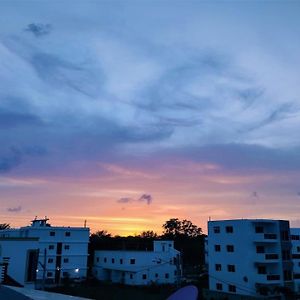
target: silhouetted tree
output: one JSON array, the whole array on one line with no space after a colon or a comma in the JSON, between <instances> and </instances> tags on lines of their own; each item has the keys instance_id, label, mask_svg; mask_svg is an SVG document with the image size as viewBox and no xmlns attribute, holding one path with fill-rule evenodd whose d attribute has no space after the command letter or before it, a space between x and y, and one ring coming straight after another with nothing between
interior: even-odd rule
<instances>
[{"instance_id":1,"label":"silhouetted tree","mask_svg":"<svg viewBox=\"0 0 300 300\"><path fill-rule=\"evenodd\" d=\"M177 218L171 218L162 225L162 226L164 229L164 235L168 236L172 236L174 237L179 235L181 230L181 221Z\"/></svg>"},{"instance_id":2,"label":"silhouetted tree","mask_svg":"<svg viewBox=\"0 0 300 300\"><path fill-rule=\"evenodd\" d=\"M140 238L153 239L158 238L157 232L156 234L154 231L150 230L147 231L143 231L139 236Z\"/></svg>"},{"instance_id":3,"label":"silhouetted tree","mask_svg":"<svg viewBox=\"0 0 300 300\"><path fill-rule=\"evenodd\" d=\"M8 229L12 228L9 226L11 225L7 223L4 223L0 224L0 230Z\"/></svg>"},{"instance_id":4,"label":"silhouetted tree","mask_svg":"<svg viewBox=\"0 0 300 300\"><path fill-rule=\"evenodd\" d=\"M189 220L184 219L182 221L177 218L171 218L163 224L164 232L163 232L166 237L177 237L181 235L188 237L194 237L201 236L202 232L201 228L195 225Z\"/></svg>"}]
</instances>

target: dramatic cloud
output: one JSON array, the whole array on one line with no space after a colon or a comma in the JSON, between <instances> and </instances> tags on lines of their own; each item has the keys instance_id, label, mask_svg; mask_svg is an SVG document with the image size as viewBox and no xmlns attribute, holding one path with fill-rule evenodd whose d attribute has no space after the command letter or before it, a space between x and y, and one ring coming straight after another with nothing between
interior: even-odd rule
<instances>
[{"instance_id":1,"label":"dramatic cloud","mask_svg":"<svg viewBox=\"0 0 300 300\"><path fill-rule=\"evenodd\" d=\"M7 208L7 211L13 213L18 213L22 211L22 207L20 206L17 207Z\"/></svg>"},{"instance_id":2,"label":"dramatic cloud","mask_svg":"<svg viewBox=\"0 0 300 300\"><path fill-rule=\"evenodd\" d=\"M47 35L51 32L51 28L52 29L50 24L42 24L30 23L25 30L30 32L34 34L36 37L40 37L46 35Z\"/></svg>"},{"instance_id":3,"label":"dramatic cloud","mask_svg":"<svg viewBox=\"0 0 300 300\"><path fill-rule=\"evenodd\" d=\"M203 207L205 214L227 216L250 198L259 208L262 216L264 208L278 195L278 205L274 205L274 212L282 212L279 199L287 197L292 208L296 200L300 173L300 100L299 72L300 34L299 3L277 1L272 4L240 1L231 2L171 1L142 3L128 1L98 2L77 1L73 6L67 1L28 4L14 0L0 2L0 119L0 180L6 182L42 179L49 185L32 184L20 186L12 191L3 183L0 192L9 200L23 199L21 205L25 207L40 206L42 210L57 208L51 203L63 203L68 198L75 210L84 200L76 194L99 196L91 205L98 214L105 203L104 213L111 216L117 203L148 203L151 215L184 213L186 207L209 203L210 207ZM232 206L221 207L222 197L234 200ZM74 180L81 189L75 194L69 182ZM138 205L128 205L127 214L133 213ZM263 196L261 201L256 201L252 190ZM52 195L57 181L64 183ZM42 200L46 194L52 199ZM9 204L3 204L4 211ZM197 218L207 218L198 214Z\"/></svg>"},{"instance_id":4,"label":"dramatic cloud","mask_svg":"<svg viewBox=\"0 0 300 300\"><path fill-rule=\"evenodd\" d=\"M144 202L148 205L152 204L153 198L150 194L144 194L142 195L138 198L137 199L128 197L123 197L118 200L117 199L117 203L121 203L126 204L124 203L139 202Z\"/></svg>"}]
</instances>

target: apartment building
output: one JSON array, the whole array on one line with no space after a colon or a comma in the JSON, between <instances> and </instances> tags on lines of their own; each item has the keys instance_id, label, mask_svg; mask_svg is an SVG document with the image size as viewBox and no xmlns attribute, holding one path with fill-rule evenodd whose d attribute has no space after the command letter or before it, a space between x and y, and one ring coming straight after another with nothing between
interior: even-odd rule
<instances>
[{"instance_id":1,"label":"apartment building","mask_svg":"<svg viewBox=\"0 0 300 300\"><path fill-rule=\"evenodd\" d=\"M292 228L290 229L291 233L292 250L293 270L293 275L295 292L300 293L300 228Z\"/></svg>"},{"instance_id":2,"label":"apartment building","mask_svg":"<svg viewBox=\"0 0 300 300\"><path fill-rule=\"evenodd\" d=\"M85 278L87 274L88 242L89 244L89 228L83 227L67 227L51 226L48 222L49 218L39 219L36 218L31 221L31 225L19 228L20 229L2 230L1 233L2 238L3 237L37 238L39 251L38 264L36 271L36 278L37 282L43 282L56 284L60 283L63 278L78 279Z\"/></svg>"},{"instance_id":3,"label":"apartment building","mask_svg":"<svg viewBox=\"0 0 300 300\"><path fill-rule=\"evenodd\" d=\"M293 274L293 264L291 254L292 245L290 239L290 230L288 221L278 220L254 219L243 219L239 220L208 221L207 257L209 280L209 290L250 296L269 295L276 294L282 287L293 289L292 272Z\"/></svg>"},{"instance_id":4,"label":"apartment building","mask_svg":"<svg viewBox=\"0 0 300 300\"><path fill-rule=\"evenodd\" d=\"M118 251L95 251L94 260L93 273L96 278L103 281L110 281L116 283L121 283L129 285L148 285L152 283L161 284L174 284L180 281L182 271L181 266L180 252L175 249L173 241L154 241L154 251L128 251L124 250Z\"/></svg>"}]
</instances>

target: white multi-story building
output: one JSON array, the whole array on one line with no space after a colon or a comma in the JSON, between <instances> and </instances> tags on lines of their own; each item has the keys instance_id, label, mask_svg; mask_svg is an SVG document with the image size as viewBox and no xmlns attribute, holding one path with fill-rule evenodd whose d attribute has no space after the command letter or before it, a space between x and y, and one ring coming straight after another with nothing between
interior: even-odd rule
<instances>
[{"instance_id":1,"label":"white multi-story building","mask_svg":"<svg viewBox=\"0 0 300 300\"><path fill-rule=\"evenodd\" d=\"M257 296L261 294L275 294L282 287L293 288L292 274L293 270L293 264L291 258L291 247L289 221L280 220L250 219L235 220L211 221L208 222L207 256L209 281L209 289L213 291L242 294L252 296Z\"/></svg>"},{"instance_id":2,"label":"white multi-story building","mask_svg":"<svg viewBox=\"0 0 300 300\"><path fill-rule=\"evenodd\" d=\"M116 283L121 283L129 285L148 285L152 283L161 284L173 284L179 282L181 275L181 263L180 252L175 249L173 241L154 241L154 251L129 251L125 250L115 251L95 251L94 260L93 273L96 278L103 281L110 281Z\"/></svg>"},{"instance_id":3,"label":"white multi-story building","mask_svg":"<svg viewBox=\"0 0 300 300\"><path fill-rule=\"evenodd\" d=\"M34 284L36 277L36 272L38 260L38 238L31 238L9 237L0 237L0 255L1 277L1 282L8 276L10 277L10 281L14 281L19 284L28 287Z\"/></svg>"},{"instance_id":4,"label":"white multi-story building","mask_svg":"<svg viewBox=\"0 0 300 300\"><path fill-rule=\"evenodd\" d=\"M293 269L294 287L296 292L299 293L300 293L300 228L292 228L290 229L291 233L292 251Z\"/></svg>"},{"instance_id":5,"label":"white multi-story building","mask_svg":"<svg viewBox=\"0 0 300 300\"><path fill-rule=\"evenodd\" d=\"M89 244L89 228L83 227L65 227L51 226L48 222L48 218L42 219L35 219L31 222L31 226L22 227L18 229L6 230L1 230L1 235L5 236L27 238L38 238L39 256L37 270L37 281L51 283L60 283L63 278L83 278L87 276L88 242Z\"/></svg>"}]
</instances>

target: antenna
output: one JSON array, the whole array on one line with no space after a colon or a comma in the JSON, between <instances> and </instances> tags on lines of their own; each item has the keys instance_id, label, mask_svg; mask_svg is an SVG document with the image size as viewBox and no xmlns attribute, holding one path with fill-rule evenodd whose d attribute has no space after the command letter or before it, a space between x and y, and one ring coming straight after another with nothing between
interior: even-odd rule
<instances>
[{"instance_id":1,"label":"antenna","mask_svg":"<svg viewBox=\"0 0 300 300\"><path fill-rule=\"evenodd\" d=\"M209 221L211 221L211 216L209 216Z\"/></svg>"},{"instance_id":2,"label":"antenna","mask_svg":"<svg viewBox=\"0 0 300 300\"><path fill-rule=\"evenodd\" d=\"M86 228L87 222L87 220L84 220L84 228Z\"/></svg>"}]
</instances>

